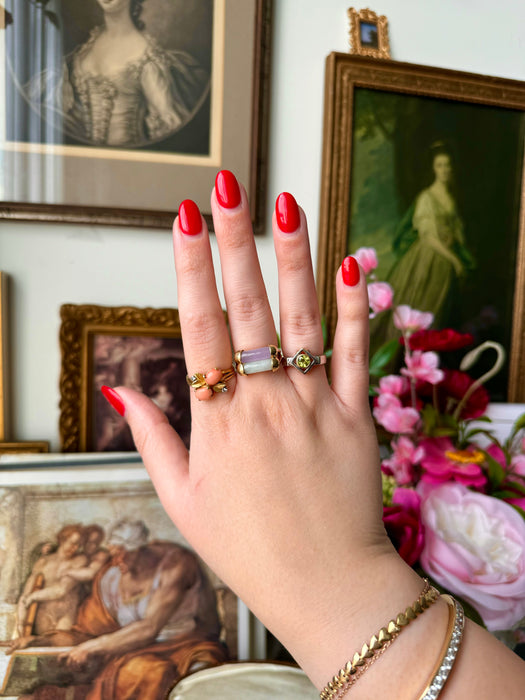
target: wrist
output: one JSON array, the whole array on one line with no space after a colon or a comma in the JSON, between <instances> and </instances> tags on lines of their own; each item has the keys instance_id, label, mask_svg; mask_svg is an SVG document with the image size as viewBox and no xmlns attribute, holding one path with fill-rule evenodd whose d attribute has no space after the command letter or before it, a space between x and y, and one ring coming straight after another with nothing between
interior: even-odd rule
<instances>
[{"instance_id":1,"label":"wrist","mask_svg":"<svg viewBox=\"0 0 525 700\"><path fill-rule=\"evenodd\" d=\"M399 556L395 551L391 550L360 566L351 565L334 567L335 578L327 575L327 582L322 595L317 591L317 600L304 613L287 640L281 637L282 641L316 686L321 689L373 636L392 619L420 597L425 582ZM416 629L402 631L407 641L418 636ZM442 609L437 615L427 610L422 617L437 619L444 614ZM384 656L392 658L399 656L389 649ZM415 628L422 623L419 619L409 626ZM397 648L404 646L401 639L396 641ZM382 667L388 665L381 661ZM364 686L364 680L358 683Z\"/></svg>"}]
</instances>

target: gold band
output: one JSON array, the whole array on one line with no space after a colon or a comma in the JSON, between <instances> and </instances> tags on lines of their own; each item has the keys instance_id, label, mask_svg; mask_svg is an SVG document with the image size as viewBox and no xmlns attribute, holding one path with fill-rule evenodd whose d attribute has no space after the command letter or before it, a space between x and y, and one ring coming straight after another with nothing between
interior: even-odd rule
<instances>
[{"instance_id":1,"label":"gold band","mask_svg":"<svg viewBox=\"0 0 525 700\"><path fill-rule=\"evenodd\" d=\"M196 373L192 375L186 375L187 384L194 390L198 400L203 401L211 399L215 393L222 393L227 392L226 382L234 376L235 372L232 366L224 370L215 368L205 373Z\"/></svg>"},{"instance_id":2,"label":"gold band","mask_svg":"<svg viewBox=\"0 0 525 700\"><path fill-rule=\"evenodd\" d=\"M342 691L354 683L371 664L380 653L397 637L404 627L421 614L439 598L440 594L435 588L431 587L427 579L425 579L425 585L418 599L402 613L400 613L376 634L372 636L368 644L364 644L360 652L356 652L352 658L333 678L320 693L321 700L330 700L342 696Z\"/></svg>"}]
</instances>

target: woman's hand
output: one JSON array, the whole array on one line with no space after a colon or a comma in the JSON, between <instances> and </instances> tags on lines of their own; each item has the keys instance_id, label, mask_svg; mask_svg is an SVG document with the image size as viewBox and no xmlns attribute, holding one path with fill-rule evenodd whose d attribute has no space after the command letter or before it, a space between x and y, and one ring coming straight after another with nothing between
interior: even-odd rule
<instances>
[{"instance_id":1,"label":"woman's hand","mask_svg":"<svg viewBox=\"0 0 525 700\"><path fill-rule=\"evenodd\" d=\"M167 512L194 548L306 667L316 681L323 684L340 660L334 649L347 639L349 653L375 631L369 620L359 621L355 613L364 605L375 606L378 629L392 614L391 601L383 607L376 591L392 585L396 567L406 568L392 548L383 528L381 486L377 441L368 403L368 302L366 281L354 259L347 259L337 274L338 323L333 346L330 386L324 367L314 366L306 375L292 367L247 376L235 375L227 383L228 391L201 402L191 391L192 429L190 454L157 407L144 396L120 386L117 391L138 448ZM257 257L246 194L229 173L219 173L211 201L228 315L227 327L217 291L208 236L204 220L192 202L183 202L173 228L180 319L188 374L232 367L232 350L249 350L277 343L276 330ZM279 195L272 226L279 275L280 335L284 355L291 357L303 347L315 355L322 354L323 340L305 217L290 194ZM419 596L422 581L414 574L398 598L407 604ZM319 631L320 646L312 649L312 640ZM349 630L348 620L353 618L356 624Z\"/></svg>"}]
</instances>

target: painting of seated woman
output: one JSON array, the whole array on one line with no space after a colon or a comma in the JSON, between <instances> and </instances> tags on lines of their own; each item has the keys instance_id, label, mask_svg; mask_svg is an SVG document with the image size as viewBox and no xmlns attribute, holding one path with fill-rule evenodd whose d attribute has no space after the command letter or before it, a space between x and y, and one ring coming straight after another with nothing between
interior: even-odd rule
<instances>
[{"instance_id":1,"label":"painting of seated woman","mask_svg":"<svg viewBox=\"0 0 525 700\"><path fill-rule=\"evenodd\" d=\"M31 109L50 125L63 143L131 149L156 147L188 126L199 130L199 138L194 134L192 140L207 148L209 142L211 55L214 0L185 3L175 0L86 0L81 3L61 2L59 11L45 14L29 3L26 12L38 13L31 19L42 24L46 35L57 40L47 44L40 54L39 71L34 64L17 76L19 91ZM26 140L32 140L31 135L24 134Z\"/></svg>"}]
</instances>

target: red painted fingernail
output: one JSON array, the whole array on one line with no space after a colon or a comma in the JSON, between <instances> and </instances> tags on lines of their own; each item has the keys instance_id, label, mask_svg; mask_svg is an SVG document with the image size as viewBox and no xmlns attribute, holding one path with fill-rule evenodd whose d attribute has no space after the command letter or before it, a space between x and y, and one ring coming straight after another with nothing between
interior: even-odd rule
<instances>
[{"instance_id":1,"label":"red painted fingernail","mask_svg":"<svg viewBox=\"0 0 525 700\"><path fill-rule=\"evenodd\" d=\"M202 219L200 211L196 204L192 200L186 199L179 205L179 227L182 232L187 235L198 235L202 230Z\"/></svg>"},{"instance_id":2,"label":"red painted fingernail","mask_svg":"<svg viewBox=\"0 0 525 700\"><path fill-rule=\"evenodd\" d=\"M124 416L125 410L125 406L122 400L115 390L105 385L101 387L101 391L105 398L118 413L122 416Z\"/></svg>"},{"instance_id":3,"label":"red painted fingernail","mask_svg":"<svg viewBox=\"0 0 525 700\"><path fill-rule=\"evenodd\" d=\"M277 197L275 209L278 225L282 232L290 233L294 232L300 227L300 217L298 205L294 197L290 193L284 192Z\"/></svg>"},{"instance_id":4,"label":"red painted fingernail","mask_svg":"<svg viewBox=\"0 0 525 700\"><path fill-rule=\"evenodd\" d=\"M225 208L230 209L237 207L241 201L241 195L238 183L233 173L227 170L222 170L217 175L215 181L215 186L217 199L220 205Z\"/></svg>"},{"instance_id":5,"label":"red painted fingernail","mask_svg":"<svg viewBox=\"0 0 525 700\"><path fill-rule=\"evenodd\" d=\"M344 284L348 286L355 286L359 283L360 277L360 271L359 266L356 259L352 256L348 256L343 260L342 267L342 275Z\"/></svg>"}]
</instances>

